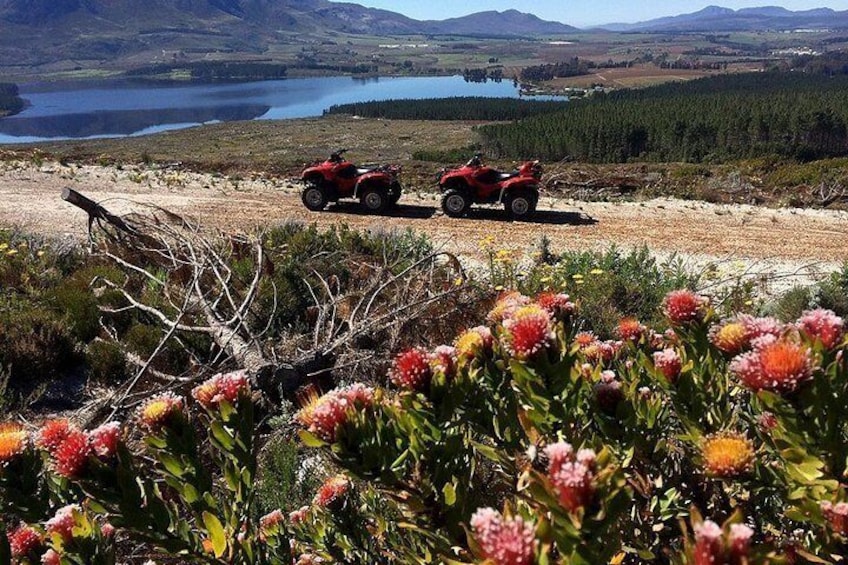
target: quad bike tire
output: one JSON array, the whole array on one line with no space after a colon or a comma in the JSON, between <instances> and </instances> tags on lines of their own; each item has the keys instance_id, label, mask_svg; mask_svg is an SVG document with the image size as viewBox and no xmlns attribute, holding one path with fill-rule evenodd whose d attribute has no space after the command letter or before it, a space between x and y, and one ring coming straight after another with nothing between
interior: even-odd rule
<instances>
[{"instance_id":1,"label":"quad bike tire","mask_svg":"<svg viewBox=\"0 0 848 565\"><path fill-rule=\"evenodd\" d=\"M446 191L443 195L441 202L441 206L444 212L447 216L456 218L463 217L471 206L471 202L466 192L455 188L453 188Z\"/></svg>"},{"instance_id":2,"label":"quad bike tire","mask_svg":"<svg viewBox=\"0 0 848 565\"><path fill-rule=\"evenodd\" d=\"M399 183L395 183L392 187L392 191L388 197L388 207L395 207L402 195L402 188Z\"/></svg>"},{"instance_id":3,"label":"quad bike tire","mask_svg":"<svg viewBox=\"0 0 848 565\"><path fill-rule=\"evenodd\" d=\"M309 182L302 192L302 201L306 208L312 211L320 211L325 208L329 200L329 196L326 187L319 183L313 182Z\"/></svg>"},{"instance_id":4,"label":"quad bike tire","mask_svg":"<svg viewBox=\"0 0 848 565\"><path fill-rule=\"evenodd\" d=\"M511 218L518 219L529 219L535 212L538 198L528 191L522 191L511 195L505 199L504 204L506 212Z\"/></svg>"},{"instance_id":5,"label":"quad bike tire","mask_svg":"<svg viewBox=\"0 0 848 565\"><path fill-rule=\"evenodd\" d=\"M374 187L369 187L362 192L360 200L362 208L368 213L377 214L384 212L390 204L390 198L385 190Z\"/></svg>"}]
</instances>

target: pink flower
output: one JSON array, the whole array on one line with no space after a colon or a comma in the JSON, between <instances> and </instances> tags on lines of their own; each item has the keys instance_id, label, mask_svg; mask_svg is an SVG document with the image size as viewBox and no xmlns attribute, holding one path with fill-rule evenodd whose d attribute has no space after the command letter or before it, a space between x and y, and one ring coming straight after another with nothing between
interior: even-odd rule
<instances>
[{"instance_id":1,"label":"pink flower","mask_svg":"<svg viewBox=\"0 0 848 565\"><path fill-rule=\"evenodd\" d=\"M758 340L765 337L781 338L786 330L786 325L775 318L771 317L753 317L745 314L738 316L738 319L745 329L747 342L752 345L754 341Z\"/></svg>"},{"instance_id":2,"label":"pink flower","mask_svg":"<svg viewBox=\"0 0 848 565\"><path fill-rule=\"evenodd\" d=\"M744 524L731 524L728 538L730 554L734 562L741 562L742 558L747 557L754 532L750 527Z\"/></svg>"},{"instance_id":3,"label":"pink flower","mask_svg":"<svg viewBox=\"0 0 848 565\"><path fill-rule=\"evenodd\" d=\"M822 309L817 309L810 311L806 311L798 321L798 326L801 331L811 338L820 340L826 349L832 349L839 345L842 340L844 333L844 323L842 318L835 315L834 311Z\"/></svg>"},{"instance_id":4,"label":"pink flower","mask_svg":"<svg viewBox=\"0 0 848 565\"><path fill-rule=\"evenodd\" d=\"M601 373L601 380L595 384L594 389L595 398L602 411L608 414L615 414L618 404L624 397L624 393L621 388L621 382L617 380L614 372L608 370Z\"/></svg>"},{"instance_id":5,"label":"pink flower","mask_svg":"<svg viewBox=\"0 0 848 565\"><path fill-rule=\"evenodd\" d=\"M88 437L93 451L98 457L105 459L110 459L115 456L121 437L121 427L119 422L109 422L98 427L88 433Z\"/></svg>"},{"instance_id":6,"label":"pink flower","mask_svg":"<svg viewBox=\"0 0 848 565\"><path fill-rule=\"evenodd\" d=\"M723 534L721 527L711 520L707 520L694 526L695 541L694 560L694 565L717 565L721 563L725 563L724 557Z\"/></svg>"},{"instance_id":7,"label":"pink flower","mask_svg":"<svg viewBox=\"0 0 848 565\"><path fill-rule=\"evenodd\" d=\"M494 324L502 323L506 319L510 318L515 311L531 302L530 298L516 291L510 291L501 295L497 301L494 307L487 316L488 320Z\"/></svg>"},{"instance_id":8,"label":"pink flower","mask_svg":"<svg viewBox=\"0 0 848 565\"><path fill-rule=\"evenodd\" d=\"M559 498L560 504L570 512L575 512L590 505L593 499L595 490L594 483L594 475L596 455L591 449L581 449L575 456L572 446L564 441L549 445L544 451L549 460L547 475Z\"/></svg>"},{"instance_id":9,"label":"pink flower","mask_svg":"<svg viewBox=\"0 0 848 565\"><path fill-rule=\"evenodd\" d=\"M811 378L814 370L813 362L809 349L785 339L780 340L759 338L753 351L738 356L730 363L730 370L749 388L754 391L765 390L780 392L793 392L803 383Z\"/></svg>"},{"instance_id":10,"label":"pink flower","mask_svg":"<svg viewBox=\"0 0 848 565\"><path fill-rule=\"evenodd\" d=\"M261 517L259 527L259 539L265 541L269 536L273 536L277 534L285 519L281 510L277 509Z\"/></svg>"},{"instance_id":11,"label":"pink flower","mask_svg":"<svg viewBox=\"0 0 848 565\"><path fill-rule=\"evenodd\" d=\"M21 522L20 525L6 534L12 557L22 558L31 556L42 544L42 536L37 530Z\"/></svg>"},{"instance_id":12,"label":"pink flower","mask_svg":"<svg viewBox=\"0 0 848 565\"><path fill-rule=\"evenodd\" d=\"M111 538L114 536L116 529L112 524L108 522L104 522L101 526L101 533L103 537L107 538Z\"/></svg>"},{"instance_id":13,"label":"pink flower","mask_svg":"<svg viewBox=\"0 0 848 565\"><path fill-rule=\"evenodd\" d=\"M86 433L79 430L74 430L68 434L52 453L54 466L57 473L67 478L76 478L83 474L86 468L89 456L93 453L92 446Z\"/></svg>"},{"instance_id":14,"label":"pink flower","mask_svg":"<svg viewBox=\"0 0 848 565\"><path fill-rule=\"evenodd\" d=\"M232 406L236 405L240 396L244 393L249 393L249 380L246 371L242 370L214 376L192 389L192 396L207 410L216 409L223 401Z\"/></svg>"},{"instance_id":15,"label":"pink flower","mask_svg":"<svg viewBox=\"0 0 848 565\"><path fill-rule=\"evenodd\" d=\"M352 411L361 410L374 405L374 389L358 383L334 390L320 397L316 395L309 398L305 406L295 414L296 420L306 427L308 431L323 440L329 442L335 441L338 430L348 421L349 415Z\"/></svg>"},{"instance_id":16,"label":"pink flower","mask_svg":"<svg viewBox=\"0 0 848 565\"><path fill-rule=\"evenodd\" d=\"M486 559L490 560L493 565L529 565L533 563L536 544L533 525L516 516L508 519L503 518L498 512L491 508L481 508L476 511L470 521L476 539Z\"/></svg>"},{"instance_id":17,"label":"pink flower","mask_svg":"<svg viewBox=\"0 0 848 565\"><path fill-rule=\"evenodd\" d=\"M844 536L848 536L848 503L840 502L835 505L829 501L823 501L820 504L825 519L828 520L833 531Z\"/></svg>"},{"instance_id":18,"label":"pink flower","mask_svg":"<svg viewBox=\"0 0 848 565\"><path fill-rule=\"evenodd\" d=\"M657 370L661 372L666 379L671 383L675 383L680 374L682 367L682 361L680 356L675 349L668 348L660 352L653 353L653 361Z\"/></svg>"},{"instance_id":19,"label":"pink flower","mask_svg":"<svg viewBox=\"0 0 848 565\"><path fill-rule=\"evenodd\" d=\"M41 561L42 565L60 565L61 561L61 557L56 551L52 549L48 549L41 557Z\"/></svg>"},{"instance_id":20,"label":"pink flower","mask_svg":"<svg viewBox=\"0 0 848 565\"><path fill-rule=\"evenodd\" d=\"M297 524L303 522L306 518L308 514L309 510L309 506L302 506L302 507L289 513L288 517L289 521L293 524Z\"/></svg>"},{"instance_id":21,"label":"pink flower","mask_svg":"<svg viewBox=\"0 0 848 565\"><path fill-rule=\"evenodd\" d=\"M493 348L494 339L491 330L485 326L478 326L462 333L455 341L455 348L457 357L459 362L468 361L474 359L477 355L489 352Z\"/></svg>"},{"instance_id":22,"label":"pink flower","mask_svg":"<svg viewBox=\"0 0 848 565\"><path fill-rule=\"evenodd\" d=\"M73 530L75 523L74 512L80 512L80 506L73 504L61 508L55 513L54 517L48 520L45 525L48 534L58 534L61 539L66 543L73 539Z\"/></svg>"},{"instance_id":23,"label":"pink flower","mask_svg":"<svg viewBox=\"0 0 848 565\"><path fill-rule=\"evenodd\" d=\"M530 359L546 348L553 342L554 336L550 315L543 309L537 305L530 305L518 309L511 318L504 321L504 327L508 332L507 347L513 356L520 360Z\"/></svg>"},{"instance_id":24,"label":"pink flower","mask_svg":"<svg viewBox=\"0 0 848 565\"><path fill-rule=\"evenodd\" d=\"M395 357L389 376L393 384L403 389L421 392L429 389L432 376L432 370L430 364L430 356L424 348L415 347L402 352Z\"/></svg>"},{"instance_id":25,"label":"pink flower","mask_svg":"<svg viewBox=\"0 0 848 565\"><path fill-rule=\"evenodd\" d=\"M457 360L457 352L455 347L447 345L442 345L437 347L430 355L430 366L434 374L441 374L450 379L455 376Z\"/></svg>"},{"instance_id":26,"label":"pink flower","mask_svg":"<svg viewBox=\"0 0 848 565\"><path fill-rule=\"evenodd\" d=\"M707 299L688 290L676 290L667 294L664 300L663 309L666 316L673 324L679 325L702 320L706 313Z\"/></svg>"}]
</instances>

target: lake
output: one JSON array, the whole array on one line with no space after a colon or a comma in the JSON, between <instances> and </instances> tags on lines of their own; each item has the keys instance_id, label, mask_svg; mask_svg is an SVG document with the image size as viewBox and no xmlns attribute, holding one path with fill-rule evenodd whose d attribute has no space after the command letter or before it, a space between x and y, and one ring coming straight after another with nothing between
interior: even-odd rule
<instances>
[{"instance_id":1,"label":"lake","mask_svg":"<svg viewBox=\"0 0 848 565\"><path fill-rule=\"evenodd\" d=\"M478 83L467 82L460 76L444 77L403 77L381 78L324 77L236 83L190 84L162 84L115 82L92 82L42 85L20 85L21 95L30 105L19 115L0 119L0 143L18 143L86 138L135 136L223 121L265 119L281 119L319 116L331 105L373 100L434 98L458 96L519 97L519 92L511 81Z\"/></svg>"}]
</instances>

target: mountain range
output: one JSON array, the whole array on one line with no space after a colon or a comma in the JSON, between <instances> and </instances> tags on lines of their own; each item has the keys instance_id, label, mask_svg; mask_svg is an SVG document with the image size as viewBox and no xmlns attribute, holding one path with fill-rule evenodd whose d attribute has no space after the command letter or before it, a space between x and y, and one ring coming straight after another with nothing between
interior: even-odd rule
<instances>
[{"instance_id":1,"label":"mountain range","mask_svg":"<svg viewBox=\"0 0 848 565\"><path fill-rule=\"evenodd\" d=\"M822 8L800 11L793 11L777 6L768 6L735 10L718 6L709 6L697 12L633 23L606 24L599 28L611 31L661 32L699 32L744 31L811 29L831 29L848 27L848 11L839 12L829 8Z\"/></svg>"}]
</instances>

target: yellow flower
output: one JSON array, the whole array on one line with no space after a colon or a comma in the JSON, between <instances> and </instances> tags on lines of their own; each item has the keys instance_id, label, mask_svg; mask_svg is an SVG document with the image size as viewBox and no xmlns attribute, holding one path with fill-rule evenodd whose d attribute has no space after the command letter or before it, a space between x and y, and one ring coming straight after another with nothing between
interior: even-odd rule
<instances>
[{"instance_id":1,"label":"yellow flower","mask_svg":"<svg viewBox=\"0 0 848 565\"><path fill-rule=\"evenodd\" d=\"M605 271L599 268L595 268L590 271L590 274L595 275L599 275L604 274Z\"/></svg>"},{"instance_id":2,"label":"yellow flower","mask_svg":"<svg viewBox=\"0 0 848 565\"><path fill-rule=\"evenodd\" d=\"M16 423L2 423L0 426L0 466L10 461L23 452L27 445L28 439L28 435L22 426Z\"/></svg>"},{"instance_id":3,"label":"yellow flower","mask_svg":"<svg viewBox=\"0 0 848 565\"><path fill-rule=\"evenodd\" d=\"M575 281L575 284L580 285L584 284L585 282L584 280L580 279L579 279Z\"/></svg>"},{"instance_id":4,"label":"yellow flower","mask_svg":"<svg viewBox=\"0 0 848 565\"><path fill-rule=\"evenodd\" d=\"M502 285L498 285L494 287L495 292L496 291L501 292L505 289L504 288Z\"/></svg>"},{"instance_id":5,"label":"yellow flower","mask_svg":"<svg viewBox=\"0 0 848 565\"><path fill-rule=\"evenodd\" d=\"M463 283L464 282L462 278L456 278L454 282L455 286L461 286Z\"/></svg>"},{"instance_id":6,"label":"yellow flower","mask_svg":"<svg viewBox=\"0 0 848 565\"><path fill-rule=\"evenodd\" d=\"M45 251L41 250L40 249L37 253L38 258L39 257L43 257L45 255Z\"/></svg>"},{"instance_id":7,"label":"yellow flower","mask_svg":"<svg viewBox=\"0 0 848 565\"><path fill-rule=\"evenodd\" d=\"M552 278L549 276L547 276L540 279L540 282L545 283L551 282Z\"/></svg>"},{"instance_id":8,"label":"yellow flower","mask_svg":"<svg viewBox=\"0 0 848 565\"><path fill-rule=\"evenodd\" d=\"M6 253L7 256L13 256L17 254L19 252L15 249L9 249Z\"/></svg>"},{"instance_id":9,"label":"yellow flower","mask_svg":"<svg viewBox=\"0 0 848 565\"><path fill-rule=\"evenodd\" d=\"M707 437L700 450L704 460L704 470L708 475L716 477L734 477L750 471L754 461L755 455L753 446L749 440L741 434L731 432L715 434Z\"/></svg>"},{"instance_id":10,"label":"yellow flower","mask_svg":"<svg viewBox=\"0 0 848 565\"><path fill-rule=\"evenodd\" d=\"M749 306L753 305L753 300L748 300L743 303L747 306Z\"/></svg>"},{"instance_id":11,"label":"yellow flower","mask_svg":"<svg viewBox=\"0 0 848 565\"><path fill-rule=\"evenodd\" d=\"M576 274L572 275L572 279L576 280L580 280L584 278L584 276L583 275L578 273L579 274Z\"/></svg>"},{"instance_id":12,"label":"yellow flower","mask_svg":"<svg viewBox=\"0 0 848 565\"><path fill-rule=\"evenodd\" d=\"M8 248L8 244L7 243L3 243L1 244L0 245L0 251L4 250Z\"/></svg>"}]
</instances>

